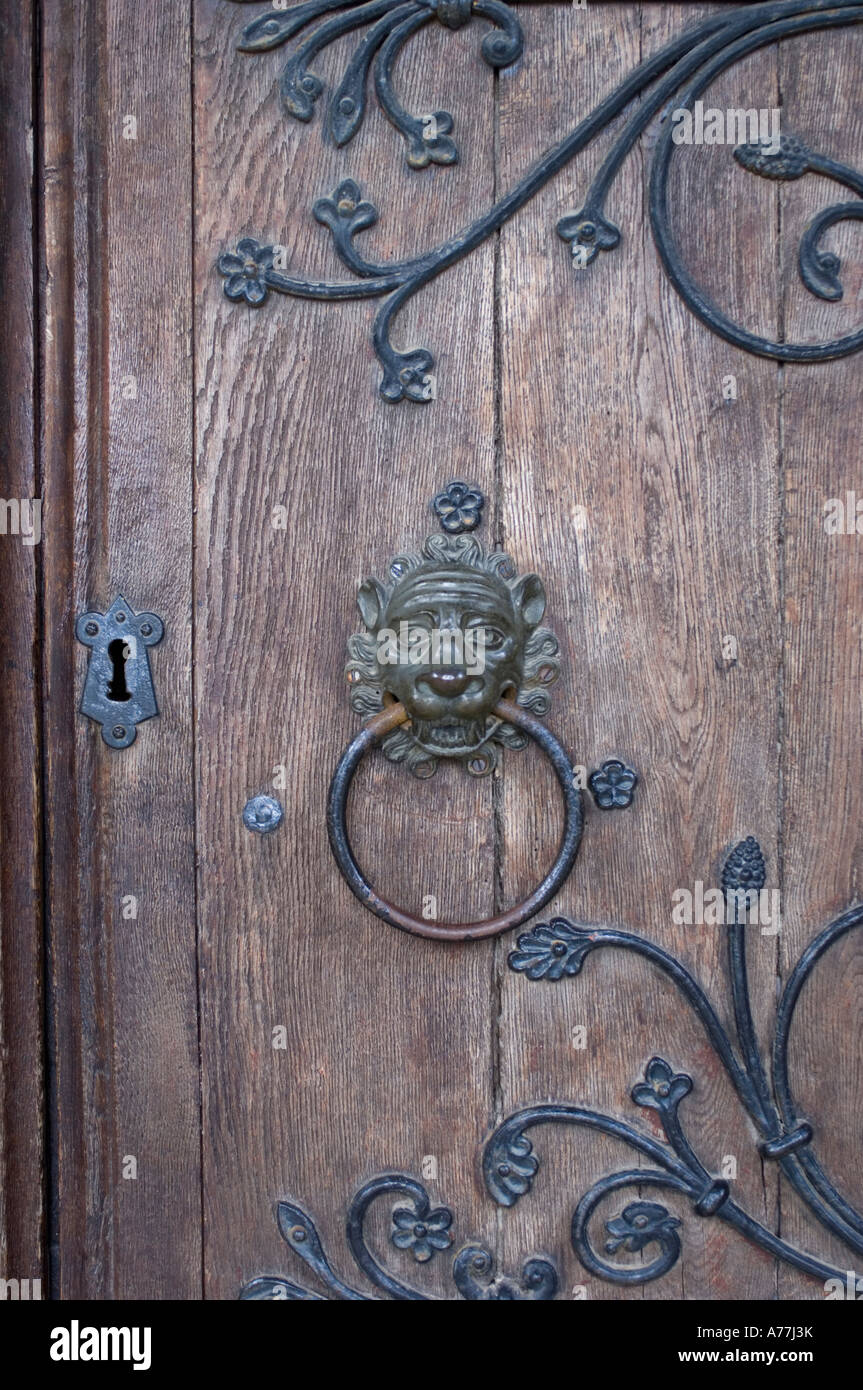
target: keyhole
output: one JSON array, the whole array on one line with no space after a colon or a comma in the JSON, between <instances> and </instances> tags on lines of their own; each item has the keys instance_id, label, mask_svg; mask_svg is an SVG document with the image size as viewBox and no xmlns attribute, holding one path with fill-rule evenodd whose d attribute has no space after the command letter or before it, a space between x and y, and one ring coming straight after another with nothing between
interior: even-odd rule
<instances>
[{"instance_id":1,"label":"keyhole","mask_svg":"<svg viewBox=\"0 0 863 1390\"><path fill-rule=\"evenodd\" d=\"M107 698L114 702L126 702L132 697L126 683L125 670L126 661L129 654L128 644L125 640L117 638L109 644L108 652L113 668L113 675L107 687Z\"/></svg>"}]
</instances>

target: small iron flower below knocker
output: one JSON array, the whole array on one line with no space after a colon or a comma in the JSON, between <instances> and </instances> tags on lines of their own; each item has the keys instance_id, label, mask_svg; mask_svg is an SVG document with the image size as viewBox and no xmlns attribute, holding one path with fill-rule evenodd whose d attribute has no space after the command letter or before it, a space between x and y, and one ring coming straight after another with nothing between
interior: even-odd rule
<instances>
[{"instance_id":1,"label":"small iron flower below knocker","mask_svg":"<svg viewBox=\"0 0 863 1390\"><path fill-rule=\"evenodd\" d=\"M327 823L335 859L353 892L365 906L392 925L419 935L463 941L494 935L523 923L551 899L568 876L581 841L583 817L580 781L562 745L540 721L549 705L548 688L559 674L557 638L542 624L546 603L543 583L534 572L519 576L506 552L485 548L473 534L480 523L485 499L479 489L455 480L432 500L442 533L428 536L419 551L394 557L386 581L369 578L359 587L358 602L365 630L349 639L346 671L353 709L368 720L343 755L331 783ZM457 760L474 776L488 775L498 764L498 748L521 749L533 739L551 761L563 796L565 823L557 860L540 885L519 905L485 921L447 924L415 917L380 898L359 869L348 841L345 804L353 774L365 752L378 741L389 760L403 763L419 779L433 776L441 758ZM593 773L588 782L598 805L606 809L629 806L638 775L614 758Z\"/></svg>"}]
</instances>

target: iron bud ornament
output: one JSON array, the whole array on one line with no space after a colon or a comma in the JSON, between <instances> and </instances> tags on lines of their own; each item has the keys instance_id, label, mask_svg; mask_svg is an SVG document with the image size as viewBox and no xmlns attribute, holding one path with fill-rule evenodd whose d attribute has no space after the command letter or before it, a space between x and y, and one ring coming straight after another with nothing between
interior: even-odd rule
<instances>
[{"instance_id":1,"label":"iron bud ornament","mask_svg":"<svg viewBox=\"0 0 863 1390\"><path fill-rule=\"evenodd\" d=\"M373 913L405 932L446 940L469 940L492 936L524 923L556 894L569 874L579 847L583 825L582 791L565 749L541 721L549 706L548 688L559 676L558 640L543 624L547 597L541 579L534 573L519 574L505 551L484 546L474 533L482 522L483 493L461 481L453 481L434 497L431 505L441 530L426 537L418 550L393 557L385 580L367 578L359 589L358 602L364 630L349 639L346 671L352 708L367 721L341 757L330 787L327 816L330 841L337 864L355 896ZM564 825L557 857L549 872L527 898L505 912L477 922L444 923L417 917L382 899L359 868L349 842L346 819L347 797L356 766L375 743L392 762L403 763L416 778L432 778L441 759L457 760L471 776L486 776L498 765L500 748L522 749L532 739L547 756L555 772L563 800ZM628 805L636 778L623 764L614 764L629 774L628 795L614 804Z\"/></svg>"}]
</instances>

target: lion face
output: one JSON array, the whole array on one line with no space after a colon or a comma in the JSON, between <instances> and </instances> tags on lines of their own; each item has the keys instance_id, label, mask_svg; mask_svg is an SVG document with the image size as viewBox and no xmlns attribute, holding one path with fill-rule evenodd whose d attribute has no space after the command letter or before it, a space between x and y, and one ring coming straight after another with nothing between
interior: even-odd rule
<instances>
[{"instance_id":1,"label":"lion face","mask_svg":"<svg viewBox=\"0 0 863 1390\"><path fill-rule=\"evenodd\" d=\"M558 644L552 634L539 626L545 610L545 592L535 573L514 578L511 562L502 551L487 552L472 536L428 536L419 555L399 555L390 567L392 582L387 586L368 578L359 589L358 602L366 631L349 639L348 677L353 708L366 715L379 711L390 698L403 704L411 722L388 734L382 745L388 757L406 763L417 776L431 776L441 757L461 759L469 772L482 776L496 765L496 743L520 748L524 740L517 730L493 713L501 698L509 698L539 714L548 706L544 687L556 678Z\"/></svg>"},{"instance_id":2,"label":"lion face","mask_svg":"<svg viewBox=\"0 0 863 1390\"><path fill-rule=\"evenodd\" d=\"M428 752L436 756L458 755L481 746L488 735L488 720L504 692L515 693L521 682L525 621L507 586L493 575L453 569L433 569L412 574L396 586L384 614L385 631L403 638L393 644L394 663L382 660L388 653L380 643L382 680L389 692L404 705L411 717L413 737Z\"/></svg>"}]
</instances>

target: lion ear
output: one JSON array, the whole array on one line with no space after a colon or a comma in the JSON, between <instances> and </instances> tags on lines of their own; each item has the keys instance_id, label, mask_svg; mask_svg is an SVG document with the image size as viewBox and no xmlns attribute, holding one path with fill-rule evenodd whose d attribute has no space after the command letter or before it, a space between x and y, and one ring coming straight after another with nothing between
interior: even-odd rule
<instances>
[{"instance_id":1,"label":"lion ear","mask_svg":"<svg viewBox=\"0 0 863 1390\"><path fill-rule=\"evenodd\" d=\"M362 619L370 631L376 631L380 624L385 605L385 594L381 584L371 577L363 582L358 592L357 600Z\"/></svg>"},{"instance_id":2,"label":"lion ear","mask_svg":"<svg viewBox=\"0 0 863 1390\"><path fill-rule=\"evenodd\" d=\"M517 611L520 611L527 626L532 628L538 625L544 615L546 606L546 597L544 587L538 575L534 574L526 574L519 579L512 589L512 598Z\"/></svg>"}]
</instances>

